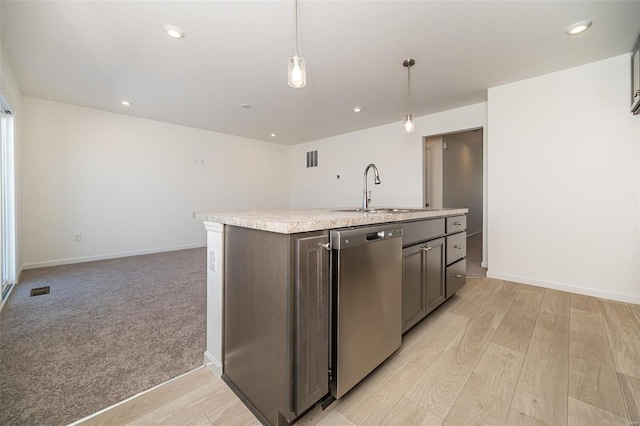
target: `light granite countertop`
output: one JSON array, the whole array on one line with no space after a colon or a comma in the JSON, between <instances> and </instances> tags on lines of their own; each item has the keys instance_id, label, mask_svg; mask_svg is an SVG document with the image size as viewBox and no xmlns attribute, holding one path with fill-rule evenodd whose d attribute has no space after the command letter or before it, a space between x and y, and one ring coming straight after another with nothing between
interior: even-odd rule
<instances>
[{"instance_id":1,"label":"light granite countertop","mask_svg":"<svg viewBox=\"0 0 640 426\"><path fill-rule=\"evenodd\" d=\"M396 213L384 213L335 211L340 209L266 210L196 212L195 217L201 220L242 227L279 233L288 234L375 224L405 221L427 218L432 218L466 214L469 209L463 208L455 209L412 209L408 212Z\"/></svg>"}]
</instances>

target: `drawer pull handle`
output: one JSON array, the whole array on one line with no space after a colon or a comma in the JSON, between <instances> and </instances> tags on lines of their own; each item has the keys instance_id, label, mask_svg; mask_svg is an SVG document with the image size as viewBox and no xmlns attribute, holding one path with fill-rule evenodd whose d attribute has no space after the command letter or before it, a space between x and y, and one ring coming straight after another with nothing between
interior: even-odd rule
<instances>
[{"instance_id":1,"label":"drawer pull handle","mask_svg":"<svg viewBox=\"0 0 640 426\"><path fill-rule=\"evenodd\" d=\"M462 249L462 246L460 245L454 245L453 248L456 249Z\"/></svg>"},{"instance_id":2,"label":"drawer pull handle","mask_svg":"<svg viewBox=\"0 0 640 426\"><path fill-rule=\"evenodd\" d=\"M462 222L458 221L453 223L455 224L454 225L458 226L462 225Z\"/></svg>"},{"instance_id":3,"label":"drawer pull handle","mask_svg":"<svg viewBox=\"0 0 640 426\"><path fill-rule=\"evenodd\" d=\"M328 251L330 251L332 248L331 243L328 243L324 244L320 244L320 246L324 248Z\"/></svg>"},{"instance_id":4,"label":"drawer pull handle","mask_svg":"<svg viewBox=\"0 0 640 426\"><path fill-rule=\"evenodd\" d=\"M460 274L456 274L455 277L458 278L462 278L462 275Z\"/></svg>"},{"instance_id":5,"label":"drawer pull handle","mask_svg":"<svg viewBox=\"0 0 640 426\"><path fill-rule=\"evenodd\" d=\"M432 250L433 247L427 246L423 247L421 247L420 250L427 252L431 250Z\"/></svg>"}]
</instances>

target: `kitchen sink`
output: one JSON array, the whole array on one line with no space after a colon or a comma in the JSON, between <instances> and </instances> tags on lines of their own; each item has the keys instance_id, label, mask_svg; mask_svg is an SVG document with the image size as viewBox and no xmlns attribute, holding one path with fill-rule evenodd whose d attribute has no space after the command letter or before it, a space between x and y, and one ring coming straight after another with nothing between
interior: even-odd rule
<instances>
[{"instance_id":1,"label":"kitchen sink","mask_svg":"<svg viewBox=\"0 0 640 426\"><path fill-rule=\"evenodd\" d=\"M366 209L360 208L354 208L350 209L346 209L330 210L336 212L348 212L371 213L404 213L425 211L430 209L417 209L395 208L370 208Z\"/></svg>"}]
</instances>

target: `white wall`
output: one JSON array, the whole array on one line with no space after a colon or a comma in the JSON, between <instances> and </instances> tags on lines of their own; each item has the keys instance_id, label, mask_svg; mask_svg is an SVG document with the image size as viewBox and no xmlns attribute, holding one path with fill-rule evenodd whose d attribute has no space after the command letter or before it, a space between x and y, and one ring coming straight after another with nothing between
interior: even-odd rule
<instances>
[{"instance_id":1,"label":"white wall","mask_svg":"<svg viewBox=\"0 0 640 426\"><path fill-rule=\"evenodd\" d=\"M288 208L288 147L274 144L34 98L23 97L24 122L23 145L24 256L25 268L133 254L206 245L206 234L202 221L192 218L193 211L272 208ZM75 233L82 233L82 242L74 242Z\"/></svg>"},{"instance_id":2,"label":"white wall","mask_svg":"<svg viewBox=\"0 0 640 426\"><path fill-rule=\"evenodd\" d=\"M443 142L447 143L447 149L443 151L443 207L452 207L463 206L469 209L467 217L467 234L471 235L483 231L483 157L482 153L483 135L481 131L469 131L442 136Z\"/></svg>"},{"instance_id":3,"label":"white wall","mask_svg":"<svg viewBox=\"0 0 640 426\"><path fill-rule=\"evenodd\" d=\"M597 296L640 303L639 280L639 155L638 116L630 115L630 56L624 55L586 65L490 89L488 93L489 146L488 171L488 206L489 276Z\"/></svg>"},{"instance_id":4,"label":"white wall","mask_svg":"<svg viewBox=\"0 0 640 426\"><path fill-rule=\"evenodd\" d=\"M9 102L13 111L14 125L14 162L16 205L15 217L16 223L16 236L15 271L18 279L23 260L21 238L22 240L22 220L21 216L22 210L21 185L22 131L22 95L16 80L9 61L4 49L0 43L0 90Z\"/></svg>"},{"instance_id":5,"label":"white wall","mask_svg":"<svg viewBox=\"0 0 640 426\"><path fill-rule=\"evenodd\" d=\"M369 177L369 187L372 192L372 206L392 206L421 207L423 200L423 153L423 137L486 126L486 102L465 107L416 118L416 134L403 134L399 122L336 136L290 147L290 199L292 208L333 207L359 207L362 202L362 188L363 172L368 163L375 163L380 171L381 185L373 185L373 177ZM306 169L306 151L318 150L318 167Z\"/></svg>"}]
</instances>

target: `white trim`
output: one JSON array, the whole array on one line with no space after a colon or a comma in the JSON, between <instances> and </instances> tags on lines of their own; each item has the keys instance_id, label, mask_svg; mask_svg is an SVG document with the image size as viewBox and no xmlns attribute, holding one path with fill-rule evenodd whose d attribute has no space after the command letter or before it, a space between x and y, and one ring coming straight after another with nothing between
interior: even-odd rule
<instances>
[{"instance_id":1,"label":"white trim","mask_svg":"<svg viewBox=\"0 0 640 426\"><path fill-rule=\"evenodd\" d=\"M110 406L100 410L88 416L78 420L68 425L69 426L73 426L78 425L86 421L110 410L126 403L134 399L144 395L172 382L190 374L204 367L205 366L199 366L199 367L168 380L160 384L139 393L116 403Z\"/></svg>"},{"instance_id":2,"label":"white trim","mask_svg":"<svg viewBox=\"0 0 640 426\"><path fill-rule=\"evenodd\" d=\"M14 289L16 285L17 284L10 284L7 292L6 297L2 298L2 296L0 293L0 311L1 313L2 309L5 305Z\"/></svg>"},{"instance_id":3,"label":"white trim","mask_svg":"<svg viewBox=\"0 0 640 426\"><path fill-rule=\"evenodd\" d=\"M204 361L205 365L215 376L220 378L222 376L223 370L221 362L214 357L209 351L204 351Z\"/></svg>"},{"instance_id":4,"label":"white trim","mask_svg":"<svg viewBox=\"0 0 640 426\"><path fill-rule=\"evenodd\" d=\"M88 262L100 260L113 259L125 257L150 254L182 250L187 249L206 247L206 244L200 243L154 249L132 251L128 252L114 253L103 255L90 256L49 261L27 263L22 266L22 270L71 264Z\"/></svg>"},{"instance_id":5,"label":"white trim","mask_svg":"<svg viewBox=\"0 0 640 426\"><path fill-rule=\"evenodd\" d=\"M629 294L625 294L595 289L568 284L554 282L519 276L488 271L486 277L499 279L541 287L573 293L595 297L636 304L640 304L640 296Z\"/></svg>"},{"instance_id":6,"label":"white trim","mask_svg":"<svg viewBox=\"0 0 640 426\"><path fill-rule=\"evenodd\" d=\"M486 261L482 261L481 263L481 267L486 268L488 268L488 263Z\"/></svg>"}]
</instances>

